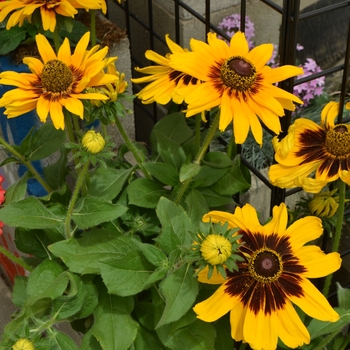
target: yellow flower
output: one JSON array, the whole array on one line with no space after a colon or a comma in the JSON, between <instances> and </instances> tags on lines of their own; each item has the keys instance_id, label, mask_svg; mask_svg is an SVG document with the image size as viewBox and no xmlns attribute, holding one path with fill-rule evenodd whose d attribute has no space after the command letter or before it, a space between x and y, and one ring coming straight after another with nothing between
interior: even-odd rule
<instances>
[{"instance_id":1,"label":"yellow flower","mask_svg":"<svg viewBox=\"0 0 350 350\"><path fill-rule=\"evenodd\" d=\"M0 107L6 107L5 115L9 118L14 118L35 109L41 121L45 122L49 113L55 129L64 129L64 120L63 107L83 120L84 114L84 108L81 99L88 99L107 100L106 96L100 93L84 93L86 88L94 86L101 86L118 81L118 76L103 73L103 69L117 58L104 59L108 50L107 46L100 50L98 45L87 51L90 35L88 31L78 43L72 56L69 42L66 38L56 55L46 38L40 34L35 37L42 60L31 57L24 58L23 62L28 65L32 73L19 73L10 71L0 72L0 84L17 86L17 88L6 92L0 100Z\"/></svg>"},{"instance_id":2,"label":"yellow flower","mask_svg":"<svg viewBox=\"0 0 350 350\"><path fill-rule=\"evenodd\" d=\"M216 234L209 234L201 244L200 250L205 261L212 265L216 265L225 263L232 253L232 245L228 239L220 235Z\"/></svg>"},{"instance_id":3,"label":"yellow flower","mask_svg":"<svg viewBox=\"0 0 350 350\"><path fill-rule=\"evenodd\" d=\"M338 205L339 200L339 196L333 197L333 193L334 195L336 193L338 189L334 189L336 190L323 192L314 195L313 199L309 202L309 208L311 213L322 218L323 217L330 218L334 216L337 211L339 204Z\"/></svg>"},{"instance_id":4,"label":"yellow flower","mask_svg":"<svg viewBox=\"0 0 350 350\"><path fill-rule=\"evenodd\" d=\"M82 145L91 153L95 154L100 152L105 146L105 140L101 134L97 133L93 130L90 130L83 136L82 141Z\"/></svg>"},{"instance_id":5,"label":"yellow flower","mask_svg":"<svg viewBox=\"0 0 350 350\"><path fill-rule=\"evenodd\" d=\"M107 10L106 0L70 0L69 1L74 8L79 9L84 9L88 11L91 10L97 10L101 9L104 14L106 14Z\"/></svg>"},{"instance_id":6,"label":"yellow flower","mask_svg":"<svg viewBox=\"0 0 350 350\"><path fill-rule=\"evenodd\" d=\"M145 83L150 83L135 95L145 104L156 102L160 104L166 104L171 100L180 105L184 101L183 93L179 94L179 90L190 91L198 82L198 80L189 75L182 72L181 69L175 71L170 65L170 53L164 57L151 50L147 50L145 54L146 58L158 64L142 68L135 68L135 70L148 76L132 79L132 82L136 84ZM185 50L170 39L168 34L166 37L166 41L171 53L177 53L182 54L186 52Z\"/></svg>"},{"instance_id":7,"label":"yellow flower","mask_svg":"<svg viewBox=\"0 0 350 350\"><path fill-rule=\"evenodd\" d=\"M179 70L203 82L193 89L184 93L185 101L188 105L186 116L190 117L200 112L219 106L221 110L219 128L222 132L233 120L233 125L235 140L239 145L245 142L250 128L256 141L262 145L262 128L260 121L276 134L280 133L281 129L279 117L284 115L284 109L295 110L293 102L302 103L300 99L273 84L303 73L301 68L287 65L277 68L272 68L266 65L273 53L273 44L267 44L259 45L250 51L244 33L238 31L231 39L229 47L225 41L218 39L214 33L208 33L208 44L198 40L192 39L190 44L192 52L175 53L170 56L170 66L175 70ZM166 88L164 83L161 88Z\"/></svg>"},{"instance_id":8,"label":"yellow flower","mask_svg":"<svg viewBox=\"0 0 350 350\"><path fill-rule=\"evenodd\" d=\"M43 0L13 0L9 1L0 2L0 23L12 12L7 22L6 29L8 29L18 24L21 26L26 18L30 23L33 12L37 9L40 9L43 29L54 32L56 25L56 16L57 14L68 17L74 17L78 12L69 0L55 0L51 1Z\"/></svg>"},{"instance_id":9,"label":"yellow flower","mask_svg":"<svg viewBox=\"0 0 350 350\"><path fill-rule=\"evenodd\" d=\"M22 339L17 340L15 344L12 346L12 350L35 350L33 343L29 340L25 338L20 338Z\"/></svg>"},{"instance_id":10,"label":"yellow flower","mask_svg":"<svg viewBox=\"0 0 350 350\"><path fill-rule=\"evenodd\" d=\"M237 262L238 271L226 271L227 277L224 281L219 277L213 275L213 279L222 284L209 298L195 305L194 310L198 318L207 322L213 322L230 312L231 336L237 341L247 342L254 349L272 350L277 348L278 337L288 348L294 348L310 342L310 336L307 329L300 319L293 306L295 304L311 317L319 320L334 322L340 318L321 293L308 279L326 276L340 268L341 260L339 253L326 254L317 246L304 244L317 238L322 234L323 230L320 218L309 216L296 221L287 228L288 216L286 205L274 206L272 219L266 225L261 225L255 209L248 204L235 210L234 214L218 211L211 211L203 217L203 221L227 223L229 228L239 228L238 234L242 236L242 244L239 249L243 260ZM200 277L200 282L206 282L206 276L203 272Z\"/></svg>"},{"instance_id":11,"label":"yellow flower","mask_svg":"<svg viewBox=\"0 0 350 350\"><path fill-rule=\"evenodd\" d=\"M350 125L344 124L335 125L334 121L338 114L339 107L339 103L335 102L329 102L324 108L321 113L321 125L304 118L299 118L290 127L288 131L288 135L280 141L275 136L273 143L276 152L275 157L278 164L272 165L269 170L269 177L273 185L283 188L301 187L306 191L312 193L318 193L328 183L340 179L350 186ZM350 108L349 103L345 107Z\"/></svg>"}]
</instances>

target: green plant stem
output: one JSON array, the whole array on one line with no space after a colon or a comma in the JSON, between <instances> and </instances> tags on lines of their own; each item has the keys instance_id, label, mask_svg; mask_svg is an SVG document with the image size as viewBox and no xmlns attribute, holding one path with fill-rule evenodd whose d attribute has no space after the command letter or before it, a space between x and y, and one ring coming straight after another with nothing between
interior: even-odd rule
<instances>
[{"instance_id":1,"label":"green plant stem","mask_svg":"<svg viewBox=\"0 0 350 350\"><path fill-rule=\"evenodd\" d=\"M34 167L31 162L26 160L23 156L23 155L18 152L2 138L0 136L0 144L2 145L14 156L24 165L26 166L28 170L32 173L35 178L43 187L48 193L52 192L51 188L44 180Z\"/></svg>"},{"instance_id":2,"label":"green plant stem","mask_svg":"<svg viewBox=\"0 0 350 350\"><path fill-rule=\"evenodd\" d=\"M94 10L90 10L90 31L91 35L90 39L91 45L93 48L96 44L96 11Z\"/></svg>"},{"instance_id":3,"label":"green plant stem","mask_svg":"<svg viewBox=\"0 0 350 350\"><path fill-rule=\"evenodd\" d=\"M69 204L65 221L65 228L66 238L68 239L73 237L71 230L71 218L73 210L79 194L80 190L82 187L84 183L85 178L87 174L90 162L88 160L83 166L78 176L77 182L74 190Z\"/></svg>"},{"instance_id":4,"label":"green plant stem","mask_svg":"<svg viewBox=\"0 0 350 350\"><path fill-rule=\"evenodd\" d=\"M195 153L196 155L199 151L201 138L201 114L197 114L195 118Z\"/></svg>"},{"instance_id":5,"label":"green plant stem","mask_svg":"<svg viewBox=\"0 0 350 350\"><path fill-rule=\"evenodd\" d=\"M348 345L350 342L350 333L348 333L343 342L340 348L338 349L341 350L346 350Z\"/></svg>"},{"instance_id":6,"label":"green plant stem","mask_svg":"<svg viewBox=\"0 0 350 350\"><path fill-rule=\"evenodd\" d=\"M144 168L142 164L142 160L138 150L137 149L129 137L120 121L118 117L115 118L115 123L119 131L129 150L130 150L134 157L138 165L143 172L146 178L151 178L151 176L145 168Z\"/></svg>"},{"instance_id":7,"label":"green plant stem","mask_svg":"<svg viewBox=\"0 0 350 350\"><path fill-rule=\"evenodd\" d=\"M230 142L227 149L227 156L231 159L232 159L236 156L237 152L237 145L235 141L234 133L232 131L232 136L230 140Z\"/></svg>"},{"instance_id":8,"label":"green plant stem","mask_svg":"<svg viewBox=\"0 0 350 350\"><path fill-rule=\"evenodd\" d=\"M208 130L206 137L193 163L197 163L199 165L204 156L208 149L217 129L219 124L220 116L220 110L219 110L216 115L209 129ZM192 176L182 183L182 185L177 194L175 201L176 204L179 204L182 198L191 182L193 178Z\"/></svg>"},{"instance_id":9,"label":"green plant stem","mask_svg":"<svg viewBox=\"0 0 350 350\"><path fill-rule=\"evenodd\" d=\"M0 254L2 254L5 256L10 260L16 264L20 266L26 270L30 272L33 270L30 266L21 259L17 257L2 246L0 244Z\"/></svg>"},{"instance_id":10,"label":"green plant stem","mask_svg":"<svg viewBox=\"0 0 350 350\"><path fill-rule=\"evenodd\" d=\"M338 189L339 197L339 203L337 215L337 219L335 232L333 242L332 248L332 252L338 252L340 243L344 215L345 205L345 200L346 186L345 182L344 182L340 180L339 183ZM323 290L323 294L326 298L328 295L332 279L333 274L331 274L326 277L324 286Z\"/></svg>"}]
</instances>

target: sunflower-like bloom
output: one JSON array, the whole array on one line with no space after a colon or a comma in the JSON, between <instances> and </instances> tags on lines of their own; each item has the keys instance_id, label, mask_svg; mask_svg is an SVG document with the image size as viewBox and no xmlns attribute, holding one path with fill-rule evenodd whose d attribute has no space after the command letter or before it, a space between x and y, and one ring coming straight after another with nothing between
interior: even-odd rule
<instances>
[{"instance_id":1,"label":"sunflower-like bloom","mask_svg":"<svg viewBox=\"0 0 350 350\"><path fill-rule=\"evenodd\" d=\"M6 28L7 29L17 25L21 26L26 18L30 23L33 12L37 9L40 9L43 29L46 30L54 31L56 26L56 16L57 14L68 17L73 17L78 12L70 2L69 0L55 0L51 1L41 0L15 0L11 1L5 1L0 3L0 23L12 12L14 12L9 16Z\"/></svg>"},{"instance_id":2,"label":"sunflower-like bloom","mask_svg":"<svg viewBox=\"0 0 350 350\"><path fill-rule=\"evenodd\" d=\"M340 179L350 186L350 125L342 124L335 125L334 121L338 114L339 107L339 103L335 102L329 102L324 108L321 113L321 125L304 118L297 119L289 128L287 136L280 141L275 137L272 142L276 151L275 158L278 164L272 165L269 170L269 177L273 185L284 188L302 187L306 192L317 193L328 183ZM345 108L350 109L350 103L348 103ZM314 176L310 175L315 172Z\"/></svg>"},{"instance_id":3,"label":"sunflower-like bloom","mask_svg":"<svg viewBox=\"0 0 350 350\"><path fill-rule=\"evenodd\" d=\"M327 300L308 279L322 277L335 271L341 266L341 259L338 253L325 254L318 246L304 244L317 238L321 235L323 230L320 218L309 216L296 221L287 228L288 215L286 205L274 206L272 220L261 226L254 208L248 204L241 208L237 208L233 214L217 211L210 212L203 217L203 221L219 222L223 223L227 222L230 228L239 228L236 234L243 235L241 239L243 243L239 248L243 261L237 261L238 271L226 271L227 278L211 297L195 305L194 310L198 318L207 322L213 322L230 311L231 336L237 341L247 342L253 349L276 350L278 338L289 348L294 348L310 342L310 336L307 329L303 324L293 306L295 304L311 317L321 320L334 322L338 320L339 316L329 304ZM200 282L206 282L205 274L201 274Z\"/></svg>"},{"instance_id":4,"label":"sunflower-like bloom","mask_svg":"<svg viewBox=\"0 0 350 350\"><path fill-rule=\"evenodd\" d=\"M156 102L160 104L166 104L171 100L178 104L182 103L184 99L184 93L178 94L179 90L184 89L187 93L195 85L198 83L198 79L194 78L190 75L183 73L181 69L175 70L170 67L170 54L168 54L164 57L151 50L146 50L145 57L156 64L158 64L142 68L135 67L135 70L141 73L149 75L144 77L131 79L133 83L137 84L146 83L150 83L135 95L145 104ZM171 53L183 54L187 51L171 40L167 34L166 36L166 41Z\"/></svg>"},{"instance_id":5,"label":"sunflower-like bloom","mask_svg":"<svg viewBox=\"0 0 350 350\"><path fill-rule=\"evenodd\" d=\"M188 117L220 105L221 110L219 128L223 132L232 120L235 140L238 144L242 144L246 139L250 128L255 139L261 146L262 142L262 129L259 119L271 130L277 134L281 131L279 116L284 116L284 109L294 110L296 106L291 102L303 103L299 98L275 86L274 83L282 81L286 79L303 73L302 68L288 65L277 68L272 68L266 65L273 53L274 46L270 44L260 45L250 50L244 33L238 32L232 36L229 47L225 41L218 39L214 33L208 33L208 44L192 38L190 44L192 52L176 53L170 56L170 65L173 69L181 71L203 82L190 91L186 91L185 100L188 105L186 116Z\"/></svg>"},{"instance_id":6,"label":"sunflower-like bloom","mask_svg":"<svg viewBox=\"0 0 350 350\"><path fill-rule=\"evenodd\" d=\"M25 338L20 338L20 339L16 341L16 343L12 346L12 350L33 350L35 349L33 343L29 340Z\"/></svg>"},{"instance_id":7,"label":"sunflower-like bloom","mask_svg":"<svg viewBox=\"0 0 350 350\"><path fill-rule=\"evenodd\" d=\"M88 130L85 134L82 139L82 144L84 148L88 151L93 154L99 153L105 146L106 143L105 140L101 134L92 130Z\"/></svg>"},{"instance_id":8,"label":"sunflower-like bloom","mask_svg":"<svg viewBox=\"0 0 350 350\"><path fill-rule=\"evenodd\" d=\"M84 114L84 107L80 99L88 99L107 100L108 97L100 93L83 93L86 88L94 86L100 86L119 81L117 76L103 73L103 69L117 58L113 57L105 59L108 50L107 46L100 50L98 45L87 51L87 47L89 43L90 33L86 32L78 43L72 56L68 39L66 38L56 55L46 38L40 34L35 37L42 60L27 56L23 61L29 68L32 73L22 73L7 71L0 73L0 84L17 86L17 88L6 92L0 100L0 107L6 107L5 115L9 118L14 118L35 109L41 121L45 122L49 113L55 129L64 129L64 120L63 107L83 120Z\"/></svg>"},{"instance_id":9,"label":"sunflower-like bloom","mask_svg":"<svg viewBox=\"0 0 350 350\"><path fill-rule=\"evenodd\" d=\"M100 10L100 8L105 15L107 12L107 8L106 1L104 0L68 0L74 8L79 9L84 9L88 11L91 10Z\"/></svg>"}]
</instances>

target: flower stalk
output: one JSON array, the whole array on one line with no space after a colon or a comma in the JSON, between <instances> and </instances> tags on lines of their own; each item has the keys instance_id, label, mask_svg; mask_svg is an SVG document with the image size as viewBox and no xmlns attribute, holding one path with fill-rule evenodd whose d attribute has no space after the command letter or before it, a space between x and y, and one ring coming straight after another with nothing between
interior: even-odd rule
<instances>
[{"instance_id":1,"label":"flower stalk","mask_svg":"<svg viewBox=\"0 0 350 350\"><path fill-rule=\"evenodd\" d=\"M194 161L194 163L198 164L199 165L204 156L208 149L218 127L220 118L220 111L218 111L208 131L204 141ZM191 182L193 178L194 177L190 177L185 181L183 182L177 194L175 201L176 204L179 204L182 198Z\"/></svg>"},{"instance_id":2,"label":"flower stalk","mask_svg":"<svg viewBox=\"0 0 350 350\"><path fill-rule=\"evenodd\" d=\"M1 245L0 246L0 254L2 254L8 258L10 260L16 264L20 266L26 270L30 272L33 270L30 266L21 259L16 256L12 253L10 252Z\"/></svg>"},{"instance_id":3,"label":"flower stalk","mask_svg":"<svg viewBox=\"0 0 350 350\"><path fill-rule=\"evenodd\" d=\"M69 239L73 237L73 233L71 229L71 218L74 207L78 197L80 191L84 183L84 181L88 172L88 170L90 163L88 160L83 166L80 172L77 180L76 185L71 198L67 211L67 214L65 220L65 228L66 238Z\"/></svg>"},{"instance_id":4,"label":"flower stalk","mask_svg":"<svg viewBox=\"0 0 350 350\"><path fill-rule=\"evenodd\" d=\"M151 176L142 164L142 159L139 153L139 152L135 146L126 132L123 126L118 117L115 118L115 123L120 133L128 148L133 155L138 165L143 172L144 174L147 178L151 178Z\"/></svg>"},{"instance_id":5,"label":"flower stalk","mask_svg":"<svg viewBox=\"0 0 350 350\"><path fill-rule=\"evenodd\" d=\"M31 162L26 160L23 156L23 155L18 152L9 144L2 138L0 138L0 144L2 145L14 156L24 165L25 165L35 178L43 187L48 193L52 192L51 188L45 181L34 167Z\"/></svg>"},{"instance_id":6,"label":"flower stalk","mask_svg":"<svg viewBox=\"0 0 350 350\"><path fill-rule=\"evenodd\" d=\"M346 183L342 181L339 181L338 189L339 193L339 204L338 209L336 226L333 243L332 248L332 252L338 252L339 248L342 230L343 221L345 208ZM324 286L323 290L323 294L326 298L328 295L332 279L333 274L331 274L326 277Z\"/></svg>"}]
</instances>

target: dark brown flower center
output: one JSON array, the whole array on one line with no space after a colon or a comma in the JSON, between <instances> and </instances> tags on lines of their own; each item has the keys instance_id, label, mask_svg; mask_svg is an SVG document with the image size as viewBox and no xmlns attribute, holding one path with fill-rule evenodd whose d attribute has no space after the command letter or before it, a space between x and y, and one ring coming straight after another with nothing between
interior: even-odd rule
<instances>
[{"instance_id":1,"label":"dark brown flower center","mask_svg":"<svg viewBox=\"0 0 350 350\"><path fill-rule=\"evenodd\" d=\"M257 74L254 65L244 58L239 56L235 57L232 57L224 62L221 68L220 74L223 82L226 86L234 89L240 91L245 91L249 89L253 85L257 78Z\"/></svg>"},{"instance_id":2,"label":"dark brown flower center","mask_svg":"<svg viewBox=\"0 0 350 350\"><path fill-rule=\"evenodd\" d=\"M340 124L327 131L326 136L325 144L327 151L331 154L335 156L346 156L350 154L350 133L347 126L343 124Z\"/></svg>"},{"instance_id":3,"label":"dark brown flower center","mask_svg":"<svg viewBox=\"0 0 350 350\"><path fill-rule=\"evenodd\" d=\"M57 93L62 93L67 92L73 81L73 75L70 68L63 62L57 59L53 59L46 62L43 68L41 76L42 85L46 92Z\"/></svg>"},{"instance_id":4,"label":"dark brown flower center","mask_svg":"<svg viewBox=\"0 0 350 350\"><path fill-rule=\"evenodd\" d=\"M252 277L259 282L264 283L270 283L276 281L279 277L283 271L282 260L279 254L273 250L267 248L263 248L262 250L256 251L249 262L248 269Z\"/></svg>"}]
</instances>

